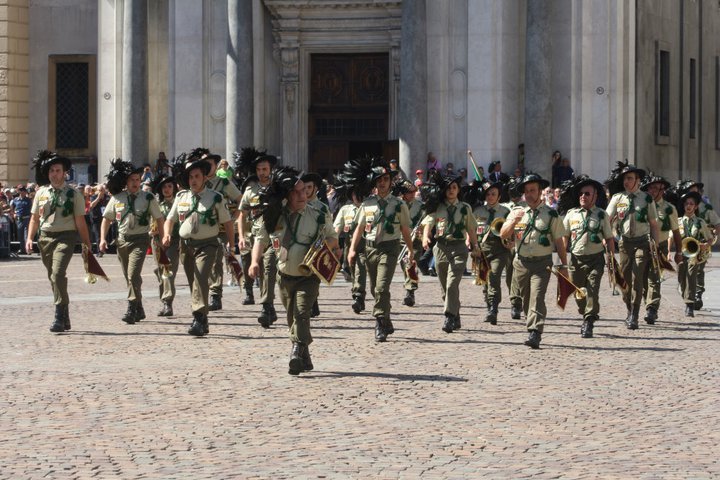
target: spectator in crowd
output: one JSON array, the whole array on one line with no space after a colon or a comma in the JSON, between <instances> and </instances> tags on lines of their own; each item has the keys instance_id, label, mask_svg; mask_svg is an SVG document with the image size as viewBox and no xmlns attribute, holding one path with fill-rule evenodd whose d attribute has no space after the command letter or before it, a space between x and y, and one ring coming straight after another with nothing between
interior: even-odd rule
<instances>
[{"instance_id":1,"label":"spectator in crowd","mask_svg":"<svg viewBox=\"0 0 720 480\"><path fill-rule=\"evenodd\" d=\"M392 171L397 173L394 178L397 180L403 179L407 179L407 177L403 171L399 168L399 164L397 159L391 159L389 163L390 169Z\"/></svg>"},{"instance_id":2,"label":"spectator in crowd","mask_svg":"<svg viewBox=\"0 0 720 480\"><path fill-rule=\"evenodd\" d=\"M99 252L98 247L100 239L100 228L105 208L108 202L109 198L106 192L105 184L100 184L95 187L91 196L90 211L90 219L91 225L90 234L94 252L98 254L98 256L103 256L103 252Z\"/></svg>"},{"instance_id":3,"label":"spectator in crowd","mask_svg":"<svg viewBox=\"0 0 720 480\"><path fill-rule=\"evenodd\" d=\"M417 169L415 173L416 178L415 178L414 182L415 186L419 188L420 186L424 184L424 171L421 169Z\"/></svg>"},{"instance_id":4,"label":"spectator in crowd","mask_svg":"<svg viewBox=\"0 0 720 480\"><path fill-rule=\"evenodd\" d=\"M141 180L142 183L148 183L153 180L153 175L150 164L145 164Z\"/></svg>"},{"instance_id":5,"label":"spectator in crowd","mask_svg":"<svg viewBox=\"0 0 720 480\"><path fill-rule=\"evenodd\" d=\"M218 163L218 167L216 171L216 176L220 178L232 179L234 171L229 165L228 161L224 158Z\"/></svg>"},{"instance_id":6,"label":"spectator in crowd","mask_svg":"<svg viewBox=\"0 0 720 480\"><path fill-rule=\"evenodd\" d=\"M32 200L29 198L27 189L24 185L20 185L18 189L18 196L11 201L11 209L12 209L17 231L17 239L23 246L26 243L31 213Z\"/></svg>"},{"instance_id":7,"label":"spectator in crowd","mask_svg":"<svg viewBox=\"0 0 720 480\"><path fill-rule=\"evenodd\" d=\"M87 168L88 176L88 183L92 185L96 183L98 179L97 174L98 176L98 171L97 158L94 156L90 156L88 160L88 170Z\"/></svg>"},{"instance_id":8,"label":"spectator in crowd","mask_svg":"<svg viewBox=\"0 0 720 480\"><path fill-rule=\"evenodd\" d=\"M559 150L555 150L552 155L551 159L552 165L552 170L551 187L555 187L560 185L557 180L558 170L560 168L562 156L561 152Z\"/></svg>"},{"instance_id":9,"label":"spectator in crowd","mask_svg":"<svg viewBox=\"0 0 720 480\"><path fill-rule=\"evenodd\" d=\"M543 199L546 205L552 209L557 209L557 203L553 191L552 187L547 187L543 190L542 195Z\"/></svg>"},{"instance_id":10,"label":"spectator in crowd","mask_svg":"<svg viewBox=\"0 0 720 480\"><path fill-rule=\"evenodd\" d=\"M468 184L467 179L467 169L465 168L460 168L458 171L458 173L461 177L461 187L466 185Z\"/></svg>"},{"instance_id":11,"label":"spectator in crowd","mask_svg":"<svg viewBox=\"0 0 720 480\"><path fill-rule=\"evenodd\" d=\"M157 175L163 174L167 175L171 175L171 168L168 160L164 151L160 151L156 160L155 173Z\"/></svg>"},{"instance_id":12,"label":"spectator in crowd","mask_svg":"<svg viewBox=\"0 0 720 480\"><path fill-rule=\"evenodd\" d=\"M442 171L442 166L438 159L437 158L433 153L434 152L428 152L427 159L426 170L428 171L428 175L430 170L438 171L438 172Z\"/></svg>"},{"instance_id":13,"label":"spectator in crowd","mask_svg":"<svg viewBox=\"0 0 720 480\"><path fill-rule=\"evenodd\" d=\"M570 165L570 160L565 157L561 157L559 161L555 160L556 156L561 154L557 150L553 155L553 163L552 176L553 180L552 187L560 187L564 181L569 180L573 178L574 172Z\"/></svg>"},{"instance_id":14,"label":"spectator in crowd","mask_svg":"<svg viewBox=\"0 0 720 480\"><path fill-rule=\"evenodd\" d=\"M448 162L442 172L443 176L455 176L454 165L452 162Z\"/></svg>"},{"instance_id":15,"label":"spectator in crowd","mask_svg":"<svg viewBox=\"0 0 720 480\"><path fill-rule=\"evenodd\" d=\"M488 171L488 178L491 183L507 183L509 180L509 176L502 171L502 166L500 161L493 161L489 164Z\"/></svg>"}]
</instances>

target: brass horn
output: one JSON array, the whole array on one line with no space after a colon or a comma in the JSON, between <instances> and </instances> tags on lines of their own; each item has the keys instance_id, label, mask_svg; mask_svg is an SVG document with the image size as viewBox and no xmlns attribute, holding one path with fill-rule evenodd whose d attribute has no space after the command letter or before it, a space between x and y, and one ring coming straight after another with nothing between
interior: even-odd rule
<instances>
[{"instance_id":1,"label":"brass horn","mask_svg":"<svg viewBox=\"0 0 720 480\"><path fill-rule=\"evenodd\" d=\"M500 232L505 221L505 218L500 217L493 220L490 225L490 232L494 235L500 237Z\"/></svg>"},{"instance_id":2,"label":"brass horn","mask_svg":"<svg viewBox=\"0 0 720 480\"><path fill-rule=\"evenodd\" d=\"M691 237L687 237L682 240L682 253L684 257L691 258L697 256L700 250L700 245L699 241Z\"/></svg>"}]
</instances>

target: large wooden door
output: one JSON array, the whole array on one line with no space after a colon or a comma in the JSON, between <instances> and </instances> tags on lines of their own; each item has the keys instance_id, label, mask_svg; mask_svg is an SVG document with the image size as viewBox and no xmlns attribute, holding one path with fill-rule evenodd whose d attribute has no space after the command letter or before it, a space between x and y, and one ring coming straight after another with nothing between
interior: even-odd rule
<instances>
[{"instance_id":1,"label":"large wooden door","mask_svg":"<svg viewBox=\"0 0 720 480\"><path fill-rule=\"evenodd\" d=\"M311 59L311 90L309 114L309 169L325 176L339 169L347 160L364 155L382 155L388 151L389 68L387 52L367 54L312 54Z\"/></svg>"}]
</instances>

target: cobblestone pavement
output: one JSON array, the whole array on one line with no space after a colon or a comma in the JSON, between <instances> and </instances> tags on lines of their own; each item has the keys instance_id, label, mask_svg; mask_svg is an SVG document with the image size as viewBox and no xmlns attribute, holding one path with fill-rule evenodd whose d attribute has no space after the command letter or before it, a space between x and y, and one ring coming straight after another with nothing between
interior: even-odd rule
<instances>
[{"instance_id":1,"label":"cobblestone pavement","mask_svg":"<svg viewBox=\"0 0 720 480\"><path fill-rule=\"evenodd\" d=\"M603 281L602 316L593 339L580 339L578 313L570 306L563 313L551 302L541 350L533 351L522 345L526 335L523 321L511 320L505 300L497 327L482 322L480 290L468 276L462 283L462 331L444 334L437 279L422 277L416 308L402 307L402 283L397 276L392 288L396 332L386 344L374 344L371 316L353 314L349 307L349 287L340 279L332 287L321 287L321 316L313 322L315 342L311 347L316 370L293 378L286 373L290 343L283 325L264 331L256 321L259 305L243 307L238 287L226 288L223 311L210 313L210 335L199 340L186 334L190 316L187 283L181 274L174 318L155 317L158 301L150 260L145 264L145 320L130 327L119 320L126 307L121 271L114 255L100 259L112 281L85 285L79 255L71 262L70 276L72 331L58 336L48 331L53 311L50 288L37 255L0 263L1 350L4 358L0 370L0 478L458 478L719 478L717 448L720 443L719 422L720 260L710 259L706 307L692 319L684 319L675 277L666 279L660 322L630 332L623 327L624 307Z\"/></svg>"}]
</instances>

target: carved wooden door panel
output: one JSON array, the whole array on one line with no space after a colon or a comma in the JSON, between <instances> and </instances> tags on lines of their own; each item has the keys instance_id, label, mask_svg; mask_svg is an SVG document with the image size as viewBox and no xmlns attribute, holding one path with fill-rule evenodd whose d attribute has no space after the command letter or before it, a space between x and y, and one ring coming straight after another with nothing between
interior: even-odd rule
<instances>
[{"instance_id":1,"label":"carved wooden door panel","mask_svg":"<svg viewBox=\"0 0 720 480\"><path fill-rule=\"evenodd\" d=\"M388 131L389 90L388 85L389 61L387 52L367 54L315 54L311 56L311 88L309 118L309 168L325 176L341 167L345 161L359 153L376 155L383 151L383 144L387 141Z\"/></svg>"}]
</instances>

